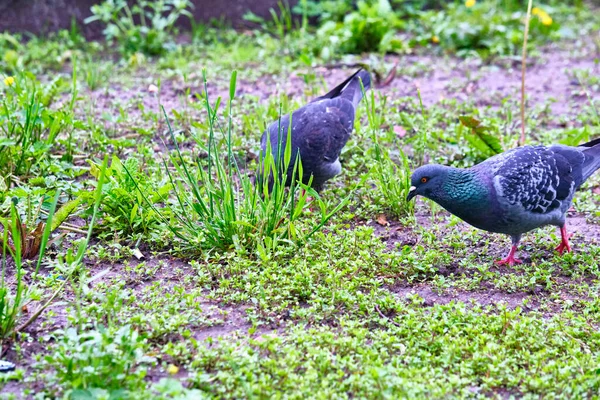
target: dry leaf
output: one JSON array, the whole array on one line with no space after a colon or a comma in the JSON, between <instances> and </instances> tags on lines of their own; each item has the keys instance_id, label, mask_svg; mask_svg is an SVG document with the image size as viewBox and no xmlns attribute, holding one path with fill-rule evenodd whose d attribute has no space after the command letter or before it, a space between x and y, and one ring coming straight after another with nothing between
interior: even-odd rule
<instances>
[{"instance_id":1,"label":"dry leaf","mask_svg":"<svg viewBox=\"0 0 600 400\"><path fill-rule=\"evenodd\" d=\"M379 86L380 88L383 87L389 86L394 79L395 79L398 63L396 63L389 72L387 76L384 80Z\"/></svg>"},{"instance_id":2,"label":"dry leaf","mask_svg":"<svg viewBox=\"0 0 600 400\"><path fill-rule=\"evenodd\" d=\"M377 220L376 218L377 223L383 226L388 226L389 224L389 223L386 218L385 214L380 214L379 216L378 214Z\"/></svg>"}]
</instances>

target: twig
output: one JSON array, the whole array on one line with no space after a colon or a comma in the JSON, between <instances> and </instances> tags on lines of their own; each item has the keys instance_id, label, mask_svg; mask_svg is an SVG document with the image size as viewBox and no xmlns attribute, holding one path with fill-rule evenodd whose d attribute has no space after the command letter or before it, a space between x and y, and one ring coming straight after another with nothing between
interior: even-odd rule
<instances>
[{"instance_id":1,"label":"twig","mask_svg":"<svg viewBox=\"0 0 600 400\"><path fill-rule=\"evenodd\" d=\"M525 24L524 39L523 43L522 60L522 71L521 94L521 135L519 143L522 147L525 143L525 85L526 63L526 55L527 43L530 21L532 6L532 0L529 0Z\"/></svg>"},{"instance_id":2,"label":"twig","mask_svg":"<svg viewBox=\"0 0 600 400\"><path fill-rule=\"evenodd\" d=\"M388 320L393 324L396 326L400 327L401 325L394 321L390 318L384 315L380 310L377 304L375 304L375 308L379 315L383 318Z\"/></svg>"},{"instance_id":3,"label":"twig","mask_svg":"<svg viewBox=\"0 0 600 400\"><path fill-rule=\"evenodd\" d=\"M58 229L66 231L74 232L75 233L85 234L88 233L84 230L80 229L79 228L66 225L61 225Z\"/></svg>"}]
</instances>

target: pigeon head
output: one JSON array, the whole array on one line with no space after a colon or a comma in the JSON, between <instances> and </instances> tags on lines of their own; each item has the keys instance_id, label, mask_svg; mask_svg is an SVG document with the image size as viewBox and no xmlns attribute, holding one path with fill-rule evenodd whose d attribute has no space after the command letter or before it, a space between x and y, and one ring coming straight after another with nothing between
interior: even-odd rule
<instances>
[{"instance_id":1,"label":"pigeon head","mask_svg":"<svg viewBox=\"0 0 600 400\"><path fill-rule=\"evenodd\" d=\"M407 199L407 202L418 195L424 196L433 200L437 200L437 196L443 189L443 185L451 169L442 165L430 164L417 168L413 173L411 179L411 186Z\"/></svg>"}]
</instances>

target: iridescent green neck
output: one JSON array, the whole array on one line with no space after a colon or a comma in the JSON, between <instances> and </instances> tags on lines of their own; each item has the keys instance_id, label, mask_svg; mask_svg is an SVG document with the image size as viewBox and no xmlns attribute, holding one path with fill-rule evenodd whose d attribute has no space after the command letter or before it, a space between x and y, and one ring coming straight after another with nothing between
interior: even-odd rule
<instances>
[{"instance_id":1,"label":"iridescent green neck","mask_svg":"<svg viewBox=\"0 0 600 400\"><path fill-rule=\"evenodd\" d=\"M451 168L448 172L444 182L434 194L433 199L445 208L452 210L468 212L469 209L485 207L488 200L489 191L485 184L481 180L474 171Z\"/></svg>"}]
</instances>

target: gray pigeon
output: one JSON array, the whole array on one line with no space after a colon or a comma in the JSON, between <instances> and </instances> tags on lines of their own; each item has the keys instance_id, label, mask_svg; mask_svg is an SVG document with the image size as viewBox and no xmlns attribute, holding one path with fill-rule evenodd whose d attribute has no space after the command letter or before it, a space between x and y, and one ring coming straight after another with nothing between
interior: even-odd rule
<instances>
[{"instance_id":1,"label":"gray pigeon","mask_svg":"<svg viewBox=\"0 0 600 400\"><path fill-rule=\"evenodd\" d=\"M292 155L285 184L289 186L292 181L294 162L299 152L303 171L302 182L307 185L312 175L312 186L316 191L320 190L325 182L341 172L339 157L342 149L348 140L353 129L356 108L363 96L359 79L367 91L371 84L370 74L365 70L360 69L328 93L315 99L292 113L291 145ZM267 133L269 134L273 156L283 161L291 115L287 114L270 124L261 138L261 153L265 154L267 143ZM273 183L270 176L269 189ZM281 147L278 143L281 138Z\"/></svg>"},{"instance_id":2,"label":"gray pigeon","mask_svg":"<svg viewBox=\"0 0 600 400\"><path fill-rule=\"evenodd\" d=\"M419 194L435 201L447 210L475 227L488 231L510 235L512 240L512 247L506 258L496 263L512 265L522 263L514 257L522 234L545 225L554 225L560 228L562 240L556 249L560 254L571 251L566 228L566 212L570 208L575 191L600 167L600 138L576 147L562 145L542 146L524 146L497 155L469 169L460 169L433 164L422 166L415 170L411 178L411 187L408 196L408 201Z\"/></svg>"}]
</instances>

